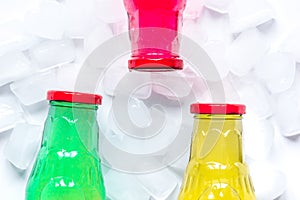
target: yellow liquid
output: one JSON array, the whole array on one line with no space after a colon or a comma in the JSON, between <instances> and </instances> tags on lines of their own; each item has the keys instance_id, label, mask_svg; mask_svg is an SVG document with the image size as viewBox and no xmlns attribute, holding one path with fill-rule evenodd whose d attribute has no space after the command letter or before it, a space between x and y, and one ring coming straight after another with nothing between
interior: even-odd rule
<instances>
[{"instance_id":1,"label":"yellow liquid","mask_svg":"<svg viewBox=\"0 0 300 200\"><path fill-rule=\"evenodd\" d=\"M215 200L219 199L226 200L256 200L254 190L247 165L244 163L242 149L242 117L239 115L202 115L195 115L194 132L192 143L190 161L187 167L185 176L178 200Z\"/></svg>"}]
</instances>

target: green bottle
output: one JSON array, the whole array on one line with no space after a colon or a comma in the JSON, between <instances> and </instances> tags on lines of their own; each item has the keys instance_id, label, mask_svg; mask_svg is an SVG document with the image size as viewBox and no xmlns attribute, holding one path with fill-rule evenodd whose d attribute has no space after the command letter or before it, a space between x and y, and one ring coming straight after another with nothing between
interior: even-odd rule
<instances>
[{"instance_id":1,"label":"green bottle","mask_svg":"<svg viewBox=\"0 0 300 200\"><path fill-rule=\"evenodd\" d=\"M101 169L101 163L98 153L98 144L99 130L96 116L98 107L101 103L102 97L98 95L73 92L57 91L48 91L48 100L50 100L50 108L44 130L42 144L34 166L28 181L26 189L26 200L105 200L105 191Z\"/></svg>"}]
</instances>

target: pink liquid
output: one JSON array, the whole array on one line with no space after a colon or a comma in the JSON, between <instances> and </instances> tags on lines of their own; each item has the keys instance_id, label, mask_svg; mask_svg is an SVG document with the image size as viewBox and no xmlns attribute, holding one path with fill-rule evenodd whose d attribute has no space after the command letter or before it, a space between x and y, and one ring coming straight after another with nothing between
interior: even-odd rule
<instances>
[{"instance_id":1,"label":"pink liquid","mask_svg":"<svg viewBox=\"0 0 300 200\"><path fill-rule=\"evenodd\" d=\"M183 65L183 61L180 59L178 54L179 50L179 43L178 32L182 25L182 14L187 0L160 0L162 1L154 0L124 0L125 6L128 12L129 20L130 37L132 45L132 58L129 62L129 68L138 70L142 69L157 70L169 68L172 69L182 69Z\"/></svg>"}]
</instances>

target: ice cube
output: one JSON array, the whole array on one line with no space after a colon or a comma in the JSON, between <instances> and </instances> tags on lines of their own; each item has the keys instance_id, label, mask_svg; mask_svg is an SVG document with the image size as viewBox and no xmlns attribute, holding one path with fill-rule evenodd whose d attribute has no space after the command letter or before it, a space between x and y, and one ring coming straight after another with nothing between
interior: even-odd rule
<instances>
[{"instance_id":1,"label":"ice cube","mask_svg":"<svg viewBox=\"0 0 300 200\"><path fill-rule=\"evenodd\" d=\"M34 71L32 65L32 64L29 60L24 54L20 52L15 52L17 53L11 53L0 56L0 72L1 70L0 78L0 86L21 78L26 76L30 74Z\"/></svg>"},{"instance_id":2,"label":"ice cube","mask_svg":"<svg viewBox=\"0 0 300 200\"><path fill-rule=\"evenodd\" d=\"M183 16L186 19L196 19L201 15L203 8L203 0L188 0L186 3L186 7L184 11Z\"/></svg>"},{"instance_id":3,"label":"ice cube","mask_svg":"<svg viewBox=\"0 0 300 200\"><path fill-rule=\"evenodd\" d=\"M139 127L145 127L149 126L150 123L151 125L151 116L148 107L140 100L136 98L132 97L129 100L128 104L129 108L128 107L129 116L132 122Z\"/></svg>"},{"instance_id":4,"label":"ice cube","mask_svg":"<svg viewBox=\"0 0 300 200\"><path fill-rule=\"evenodd\" d=\"M53 89L58 89L57 84L57 80L56 71L55 69L53 70L37 73L33 75L17 81L11 84L10 87L14 94L17 96L21 103L27 106L30 105L40 102L46 99L46 94L48 90Z\"/></svg>"},{"instance_id":5,"label":"ice cube","mask_svg":"<svg viewBox=\"0 0 300 200\"><path fill-rule=\"evenodd\" d=\"M274 168L271 164L263 163L265 162L253 162L253 163L249 165L251 177L252 178L255 190L256 197L258 200L275 199L284 193L284 192L286 188L286 179L285 175L281 172L275 169Z\"/></svg>"},{"instance_id":6,"label":"ice cube","mask_svg":"<svg viewBox=\"0 0 300 200\"><path fill-rule=\"evenodd\" d=\"M45 1L41 1L39 8L34 11L27 14L25 18L25 22L24 23L27 31L30 33L43 38L52 39L61 39L64 33L64 28L66 24L64 20L65 20L64 8L62 4L56 1L50 0L43 0Z\"/></svg>"},{"instance_id":7,"label":"ice cube","mask_svg":"<svg viewBox=\"0 0 300 200\"><path fill-rule=\"evenodd\" d=\"M182 30L182 34L190 39L199 45L201 45L205 43L207 39L207 36L205 31L203 30L201 30L201 28L197 22L196 21L187 19L187 20L184 21Z\"/></svg>"},{"instance_id":8,"label":"ice cube","mask_svg":"<svg viewBox=\"0 0 300 200\"><path fill-rule=\"evenodd\" d=\"M186 63L184 69L180 71L175 71L164 73L151 73L153 87L153 91L163 96L169 98L167 99L178 101L178 99L186 97L192 93L196 97L202 96L203 91L207 90L206 81L202 76L201 71L194 68L190 65Z\"/></svg>"},{"instance_id":9,"label":"ice cube","mask_svg":"<svg viewBox=\"0 0 300 200\"><path fill-rule=\"evenodd\" d=\"M0 94L0 133L4 131L8 130L14 127L17 122L23 121L22 116L22 110L16 98L9 90L9 88L5 87L1 87Z\"/></svg>"},{"instance_id":10,"label":"ice cube","mask_svg":"<svg viewBox=\"0 0 300 200\"><path fill-rule=\"evenodd\" d=\"M0 179L6 181L0 181L1 195L1 199L24 199L25 190L26 182L25 174L26 172L19 170L12 166L9 161L5 159L4 150L9 139L11 132L11 130L1 134L0 135L0 169L1 167L0 174Z\"/></svg>"},{"instance_id":11,"label":"ice cube","mask_svg":"<svg viewBox=\"0 0 300 200\"><path fill-rule=\"evenodd\" d=\"M202 16L198 19L198 24L200 31L205 33L208 41L219 41L223 42L227 45L231 43L233 39L233 37L230 31L229 26L229 19L228 15L224 15L205 9L203 12Z\"/></svg>"},{"instance_id":12,"label":"ice cube","mask_svg":"<svg viewBox=\"0 0 300 200\"><path fill-rule=\"evenodd\" d=\"M262 58L255 67L255 71L256 75L264 81L268 89L273 93L279 93L284 91L288 89L292 86L294 79L296 67L296 62L293 56L289 54L285 53L278 52L274 52L267 55Z\"/></svg>"},{"instance_id":13,"label":"ice cube","mask_svg":"<svg viewBox=\"0 0 300 200\"><path fill-rule=\"evenodd\" d=\"M127 152L135 154L140 154L144 155L153 153L161 150L165 148L172 143L177 136L181 127L186 127L186 125L182 122L181 109L176 107L165 105L170 101L163 102L159 100L164 98L160 98L152 101L151 106L147 105L147 109L150 110L151 118L151 123L146 127L140 127L136 126L134 122L130 119L129 114L126 113L128 109L128 104L117 105L125 109L123 110L119 110L121 109L114 104L117 104L113 102L112 107L113 108L110 112L108 119L105 119L108 127L108 129L112 130L111 132L103 133L107 135L107 139L115 146Z\"/></svg>"},{"instance_id":14,"label":"ice cube","mask_svg":"<svg viewBox=\"0 0 300 200\"><path fill-rule=\"evenodd\" d=\"M274 95L275 99L274 107L275 117L278 126L280 131L283 136L293 136L299 134L300 134L300 126L299 122L300 118L300 71L296 69L296 74L294 82L291 88L284 92L277 95Z\"/></svg>"},{"instance_id":15,"label":"ice cube","mask_svg":"<svg viewBox=\"0 0 300 200\"><path fill-rule=\"evenodd\" d=\"M16 167L20 169L25 170L33 160L37 151L38 151L41 140L42 134L42 130L40 126L33 125L25 123L18 123L15 127L6 146L4 150L5 157Z\"/></svg>"},{"instance_id":16,"label":"ice cube","mask_svg":"<svg viewBox=\"0 0 300 200\"><path fill-rule=\"evenodd\" d=\"M27 122L34 125L38 125L43 126L47 116L49 107L48 104L48 103L46 100L32 105L27 106L21 105L24 112L24 116Z\"/></svg>"},{"instance_id":17,"label":"ice cube","mask_svg":"<svg viewBox=\"0 0 300 200\"><path fill-rule=\"evenodd\" d=\"M252 28L264 23L272 19L273 19L274 15L272 8L269 3L265 0L234 0L229 8L229 12L230 23L231 29L233 33L241 32L249 28Z\"/></svg>"},{"instance_id":18,"label":"ice cube","mask_svg":"<svg viewBox=\"0 0 300 200\"><path fill-rule=\"evenodd\" d=\"M48 40L41 42L41 43L30 50L30 56L33 61L37 64L39 68L43 69L51 67L60 65L74 61L75 57L75 47L73 41L68 39L63 39L65 40Z\"/></svg>"},{"instance_id":19,"label":"ice cube","mask_svg":"<svg viewBox=\"0 0 300 200\"><path fill-rule=\"evenodd\" d=\"M4 54L9 53L13 51L21 51L26 50L33 46L34 45L39 42L38 38L24 32L24 30L22 22L18 21L8 21L10 22L1 23L0 21L0 56Z\"/></svg>"},{"instance_id":20,"label":"ice cube","mask_svg":"<svg viewBox=\"0 0 300 200\"><path fill-rule=\"evenodd\" d=\"M229 7L231 4L233 0L204 0L204 3L205 7L206 7L212 10L223 14L228 12L229 8Z\"/></svg>"},{"instance_id":21,"label":"ice cube","mask_svg":"<svg viewBox=\"0 0 300 200\"><path fill-rule=\"evenodd\" d=\"M225 56L226 52L226 46L224 43L224 42L217 41L213 41L205 44L203 47L206 51L208 55L212 60L217 69L220 78L223 79L228 75L229 71L229 66L227 60Z\"/></svg>"},{"instance_id":22,"label":"ice cube","mask_svg":"<svg viewBox=\"0 0 300 200\"><path fill-rule=\"evenodd\" d=\"M64 0L66 20L65 31L66 36L73 38L83 38L87 36L97 25L97 13L102 12L97 8L96 4L97 5L95 0L87 0L83 1L79 0Z\"/></svg>"},{"instance_id":23,"label":"ice cube","mask_svg":"<svg viewBox=\"0 0 300 200\"><path fill-rule=\"evenodd\" d=\"M119 35L119 34L127 32L128 30L129 25L127 24L129 24L128 20L124 20L126 21L115 22L117 23L111 23L109 24L112 30L114 35Z\"/></svg>"},{"instance_id":24,"label":"ice cube","mask_svg":"<svg viewBox=\"0 0 300 200\"><path fill-rule=\"evenodd\" d=\"M279 127L280 133L284 136L291 136L295 135L300 134L300 101L299 88L298 86L298 91L294 89L292 90L287 91L279 95L275 101L276 102L275 107L275 118L277 123Z\"/></svg>"},{"instance_id":25,"label":"ice cube","mask_svg":"<svg viewBox=\"0 0 300 200\"><path fill-rule=\"evenodd\" d=\"M153 85L153 91L166 97L170 99L175 99L182 98L187 96L191 93L193 84L193 80L194 76L189 76L189 74L185 74L183 71L177 72L179 71L173 71L169 72L165 72L159 73L161 72L153 73L152 72L151 77Z\"/></svg>"},{"instance_id":26,"label":"ice cube","mask_svg":"<svg viewBox=\"0 0 300 200\"><path fill-rule=\"evenodd\" d=\"M252 78L247 80L244 76L243 80L233 82L234 86L236 89L240 98L240 103L246 104L247 108L247 113L254 116L258 119L261 119L266 118L272 115L273 114L272 107L272 100L270 95L266 88L262 85L254 78Z\"/></svg>"},{"instance_id":27,"label":"ice cube","mask_svg":"<svg viewBox=\"0 0 300 200\"><path fill-rule=\"evenodd\" d=\"M186 150L183 154L179 156L177 160L175 162L168 166L168 169L176 175L178 180L183 180L185 171L186 171L187 166L189 161L190 155L190 151L188 150Z\"/></svg>"},{"instance_id":28,"label":"ice cube","mask_svg":"<svg viewBox=\"0 0 300 200\"><path fill-rule=\"evenodd\" d=\"M87 35L85 40L84 43L84 47L86 52L91 52L94 50L104 42L113 37L113 34L111 29L107 24L98 22L100 23L97 26L91 33Z\"/></svg>"},{"instance_id":29,"label":"ice cube","mask_svg":"<svg viewBox=\"0 0 300 200\"><path fill-rule=\"evenodd\" d=\"M298 27L291 31L284 40L280 47L280 51L286 52L290 53L294 55L296 59L296 61L300 63L300 42L299 37L300 31L300 27Z\"/></svg>"},{"instance_id":30,"label":"ice cube","mask_svg":"<svg viewBox=\"0 0 300 200\"><path fill-rule=\"evenodd\" d=\"M229 103L237 103L241 101L238 93L236 88L234 86L229 77L229 75L222 80L210 83L208 87L205 91L202 92L201 102L214 103L224 102Z\"/></svg>"},{"instance_id":31,"label":"ice cube","mask_svg":"<svg viewBox=\"0 0 300 200\"><path fill-rule=\"evenodd\" d=\"M2 21L17 20L21 20L24 18L25 14L32 10L38 6L40 2L39 0L25 0L27 1L19 0L12 0L8 2L1 2L0 13L0 24Z\"/></svg>"},{"instance_id":32,"label":"ice cube","mask_svg":"<svg viewBox=\"0 0 300 200\"><path fill-rule=\"evenodd\" d=\"M266 159L270 152L274 142L274 128L272 123L268 120L262 119L264 120L259 120L254 117L250 117L247 115L244 116L243 123L244 130L243 133L244 144L245 150L245 154L255 160L261 160Z\"/></svg>"},{"instance_id":33,"label":"ice cube","mask_svg":"<svg viewBox=\"0 0 300 200\"><path fill-rule=\"evenodd\" d=\"M104 174L104 179L106 187L108 197L114 200L145 200L149 200L150 196L142 187L136 179L137 178L133 175L125 172L120 172L112 169L110 170L109 170L107 174Z\"/></svg>"},{"instance_id":34,"label":"ice cube","mask_svg":"<svg viewBox=\"0 0 300 200\"><path fill-rule=\"evenodd\" d=\"M57 68L57 84L59 87L60 88L67 91L72 91L75 89L75 85L77 78L78 75L80 71L80 65L72 63L70 64L66 64L61 66Z\"/></svg>"},{"instance_id":35,"label":"ice cube","mask_svg":"<svg viewBox=\"0 0 300 200\"><path fill-rule=\"evenodd\" d=\"M267 51L269 47L268 43L262 34L255 28L254 29L250 29L242 33L236 38L228 49L226 54L231 72L235 74L236 75L241 76L246 75L263 56Z\"/></svg>"},{"instance_id":36,"label":"ice cube","mask_svg":"<svg viewBox=\"0 0 300 200\"><path fill-rule=\"evenodd\" d=\"M147 99L151 94L152 88L151 81L151 77L150 73L129 72L127 66L127 60L128 60L127 56L120 59L110 67L109 67L105 73L103 80L103 86L105 93L111 96L115 96L117 94L124 93L128 93L135 97L142 99Z\"/></svg>"},{"instance_id":37,"label":"ice cube","mask_svg":"<svg viewBox=\"0 0 300 200\"><path fill-rule=\"evenodd\" d=\"M178 198L180 191L181 182L179 182L177 186L170 196L165 200L173 200L178 199Z\"/></svg>"},{"instance_id":38,"label":"ice cube","mask_svg":"<svg viewBox=\"0 0 300 200\"><path fill-rule=\"evenodd\" d=\"M168 169L164 169L153 173L147 173L139 175L137 175L137 180L152 197L157 200L161 200L165 199L170 196L172 192L173 192L177 185L177 180L175 176Z\"/></svg>"},{"instance_id":39,"label":"ice cube","mask_svg":"<svg viewBox=\"0 0 300 200\"><path fill-rule=\"evenodd\" d=\"M99 0L97 5L98 17L103 21L107 23L116 23L118 22L127 20L127 13L124 4L122 0Z\"/></svg>"}]
</instances>

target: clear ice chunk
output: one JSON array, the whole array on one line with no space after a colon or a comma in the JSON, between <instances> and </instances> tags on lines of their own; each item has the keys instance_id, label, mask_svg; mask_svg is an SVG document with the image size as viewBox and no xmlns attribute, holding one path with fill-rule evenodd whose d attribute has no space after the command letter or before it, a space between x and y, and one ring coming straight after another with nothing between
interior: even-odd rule
<instances>
[{"instance_id":1,"label":"clear ice chunk","mask_svg":"<svg viewBox=\"0 0 300 200\"><path fill-rule=\"evenodd\" d=\"M250 29L240 34L233 42L229 47L226 55L229 63L230 71L238 76L243 76L247 74L254 66L265 54L268 50L269 46L268 42L262 33L255 28L254 29Z\"/></svg>"},{"instance_id":2,"label":"clear ice chunk","mask_svg":"<svg viewBox=\"0 0 300 200\"><path fill-rule=\"evenodd\" d=\"M128 108L129 116L132 122L136 124L139 127L145 127L149 126L150 123L151 125L151 115L147 106L140 100L136 98L132 97L131 97L128 102Z\"/></svg>"},{"instance_id":3,"label":"clear ice chunk","mask_svg":"<svg viewBox=\"0 0 300 200\"><path fill-rule=\"evenodd\" d=\"M109 39L113 37L113 33L111 29L107 24L103 23L99 23L95 29L90 33L86 36L84 43L84 47L86 52L88 53L93 51L94 50L103 43Z\"/></svg>"},{"instance_id":4,"label":"clear ice chunk","mask_svg":"<svg viewBox=\"0 0 300 200\"><path fill-rule=\"evenodd\" d=\"M8 83L16 80L31 74L34 70L30 61L22 52L19 52L15 53L11 53L0 56L0 72L1 70L0 79L0 86L4 85Z\"/></svg>"},{"instance_id":5,"label":"clear ice chunk","mask_svg":"<svg viewBox=\"0 0 300 200\"><path fill-rule=\"evenodd\" d=\"M24 117L26 121L27 122L34 125L38 125L43 126L45 121L46 121L47 116L49 107L48 102L45 100L40 102L29 106L21 105L24 112Z\"/></svg>"},{"instance_id":6,"label":"clear ice chunk","mask_svg":"<svg viewBox=\"0 0 300 200\"><path fill-rule=\"evenodd\" d=\"M22 110L15 96L10 92L9 88L3 87L2 87L0 91L0 133L10 129L14 127L17 122L19 122L23 121L22 114Z\"/></svg>"},{"instance_id":7,"label":"clear ice chunk","mask_svg":"<svg viewBox=\"0 0 300 200\"><path fill-rule=\"evenodd\" d=\"M138 200L136 199L143 200L148 200L150 199L150 195L145 191L137 180L135 176L135 175L124 172L120 172L112 169L105 174L104 175L104 180L107 187L106 186L107 191L107 195L110 199L117 200Z\"/></svg>"},{"instance_id":8,"label":"clear ice chunk","mask_svg":"<svg viewBox=\"0 0 300 200\"><path fill-rule=\"evenodd\" d=\"M75 90L75 87L77 80L78 82L77 77L80 71L80 65L73 63L69 63L71 64L65 64L61 66L56 69L57 73L57 83L58 87L62 89L67 91L71 91Z\"/></svg>"},{"instance_id":9,"label":"clear ice chunk","mask_svg":"<svg viewBox=\"0 0 300 200\"><path fill-rule=\"evenodd\" d=\"M60 65L67 63L69 63L75 60L75 48L74 43L72 40L68 39L63 39L65 40L47 40L40 43L36 46L31 49L29 53L32 60L36 63L39 68L43 69L52 67Z\"/></svg>"},{"instance_id":10,"label":"clear ice chunk","mask_svg":"<svg viewBox=\"0 0 300 200\"><path fill-rule=\"evenodd\" d=\"M139 175L137 175L137 180L152 197L157 200L161 200L165 199L170 196L175 189L177 185L177 178L168 169L164 169L153 173L147 173Z\"/></svg>"},{"instance_id":11,"label":"clear ice chunk","mask_svg":"<svg viewBox=\"0 0 300 200\"><path fill-rule=\"evenodd\" d=\"M233 38L229 25L229 19L228 15L223 15L212 11L207 9L205 9L202 14L200 18L198 20L198 25L201 33L206 35L207 39L208 42L213 41L218 41L223 42L227 45L228 45L232 42Z\"/></svg>"},{"instance_id":12,"label":"clear ice chunk","mask_svg":"<svg viewBox=\"0 0 300 200\"><path fill-rule=\"evenodd\" d=\"M17 96L21 103L27 106L30 105L40 102L46 99L46 95L48 90L58 89L57 82L56 69L51 69L53 70L37 73L35 74L20 80L16 81L10 85L10 87L14 94Z\"/></svg>"},{"instance_id":13,"label":"clear ice chunk","mask_svg":"<svg viewBox=\"0 0 300 200\"><path fill-rule=\"evenodd\" d=\"M294 56L287 53L275 52L269 54L265 56L259 61L255 67L255 72L256 76L263 80L265 83L268 89L273 93L279 93L284 91L290 88L292 85L294 81L295 74L296 68L296 62Z\"/></svg>"},{"instance_id":14,"label":"clear ice chunk","mask_svg":"<svg viewBox=\"0 0 300 200\"><path fill-rule=\"evenodd\" d=\"M249 165L251 176L255 190L256 197L258 200L275 199L282 195L286 189L287 183L285 175L281 172L275 169L274 168L271 164L268 164L264 162L253 162L253 163Z\"/></svg>"},{"instance_id":15,"label":"clear ice chunk","mask_svg":"<svg viewBox=\"0 0 300 200\"><path fill-rule=\"evenodd\" d=\"M253 77L243 77L242 80L232 82L238 94L240 99L240 103L246 104L247 108L247 113L250 115L254 116L258 119L264 119L272 115L273 113L272 104L273 100L270 95L270 94L264 85L260 84L260 82Z\"/></svg>"},{"instance_id":16,"label":"clear ice chunk","mask_svg":"<svg viewBox=\"0 0 300 200\"><path fill-rule=\"evenodd\" d=\"M186 37L187 37L199 45L200 45L204 44L207 40L207 36L205 31L201 29L198 22L194 20L185 19L184 21L181 33Z\"/></svg>"},{"instance_id":17,"label":"clear ice chunk","mask_svg":"<svg viewBox=\"0 0 300 200\"><path fill-rule=\"evenodd\" d=\"M298 86L298 91L296 90L290 90L283 93L278 96L275 100L276 104L275 105L275 114L274 116L278 125L280 132L282 135L287 137L296 135L300 134L300 99L299 88Z\"/></svg>"},{"instance_id":18,"label":"clear ice chunk","mask_svg":"<svg viewBox=\"0 0 300 200\"><path fill-rule=\"evenodd\" d=\"M44 38L50 39L57 40L62 38L65 30L65 21L64 8L62 4L56 1L50 0L43 0L45 1L41 1L41 3L39 7L35 10L34 11L29 13L25 16L25 20L24 24L27 31L28 32L39 37Z\"/></svg>"},{"instance_id":19,"label":"clear ice chunk","mask_svg":"<svg viewBox=\"0 0 300 200\"><path fill-rule=\"evenodd\" d=\"M78 0L65 0L63 3L65 7L64 6L65 20L66 21L65 28L65 32L66 36L73 38L80 38L82 39L86 37L97 25L97 14L102 11L99 11L97 5L97 1L93 0L84 0L86 1Z\"/></svg>"},{"instance_id":20,"label":"clear ice chunk","mask_svg":"<svg viewBox=\"0 0 300 200\"><path fill-rule=\"evenodd\" d=\"M262 160L266 159L268 155L269 155L274 142L274 128L272 122L269 120L264 120L266 119L260 120L256 119L256 118L245 115L243 122L244 131L243 132L244 145L245 149L245 154L255 160Z\"/></svg>"},{"instance_id":21,"label":"clear ice chunk","mask_svg":"<svg viewBox=\"0 0 300 200\"><path fill-rule=\"evenodd\" d=\"M287 52L287 53L291 53L295 57L297 62L300 63L300 41L299 37L300 33L300 27L298 27L294 29L289 33L280 46L280 51Z\"/></svg>"},{"instance_id":22,"label":"clear ice chunk","mask_svg":"<svg viewBox=\"0 0 300 200\"><path fill-rule=\"evenodd\" d=\"M274 12L270 4L265 0L234 0L229 8L229 13L231 32L236 33L241 32L249 28L252 28L262 24L274 18Z\"/></svg>"},{"instance_id":23,"label":"clear ice chunk","mask_svg":"<svg viewBox=\"0 0 300 200\"><path fill-rule=\"evenodd\" d=\"M106 71L103 78L103 86L105 93L111 96L115 96L117 93L121 93L124 91L126 94L129 93L134 97L141 99L146 99L151 95L152 89L151 78L151 74L147 73L129 72L127 66L127 62L128 58L127 57L123 57L120 59L106 70ZM129 86L131 91L127 91L125 90L129 88ZM135 86L131 84L138 84Z\"/></svg>"},{"instance_id":24,"label":"clear ice chunk","mask_svg":"<svg viewBox=\"0 0 300 200\"><path fill-rule=\"evenodd\" d=\"M191 93L192 89L194 76L189 74L184 71L174 71L170 72L156 72L151 74L151 77L153 85L153 91L166 97L172 100L173 99L179 99L187 96Z\"/></svg>"},{"instance_id":25,"label":"clear ice chunk","mask_svg":"<svg viewBox=\"0 0 300 200\"><path fill-rule=\"evenodd\" d=\"M183 18L188 19L195 19L199 18L202 12L204 7L203 6L203 1L201 0L188 0L186 3L186 7L183 13Z\"/></svg>"},{"instance_id":26,"label":"clear ice chunk","mask_svg":"<svg viewBox=\"0 0 300 200\"><path fill-rule=\"evenodd\" d=\"M225 54L226 56L226 44L225 46L224 42L216 41L213 41L206 43L203 47L206 51L208 55L212 60L215 66L216 66L216 70L218 71L219 75L220 78L223 79L228 75L229 71L229 66Z\"/></svg>"},{"instance_id":27,"label":"clear ice chunk","mask_svg":"<svg viewBox=\"0 0 300 200\"><path fill-rule=\"evenodd\" d=\"M38 151L41 140L42 134L42 130L40 126L32 125L25 123L18 123L13 130L9 140L4 150L4 154L6 158L7 159L16 167L23 170L27 169L27 168L33 160L35 156L37 151Z\"/></svg>"},{"instance_id":28,"label":"clear ice chunk","mask_svg":"<svg viewBox=\"0 0 300 200\"><path fill-rule=\"evenodd\" d=\"M8 53L27 50L40 41L37 37L31 35L25 32L24 29L23 25L21 21L8 21L10 22L5 22L1 23L0 21L0 56L5 54Z\"/></svg>"},{"instance_id":29,"label":"clear ice chunk","mask_svg":"<svg viewBox=\"0 0 300 200\"><path fill-rule=\"evenodd\" d=\"M126 19L127 21L127 13L124 4L122 0L99 0L97 6L98 15L96 16L99 18L103 21L107 23L116 23L122 21L123 23Z\"/></svg>"},{"instance_id":30,"label":"clear ice chunk","mask_svg":"<svg viewBox=\"0 0 300 200\"><path fill-rule=\"evenodd\" d=\"M188 150L186 150L183 154L178 156L178 158L175 162L168 166L169 170L175 174L180 181L183 180L185 171L186 171L187 166L189 161L190 155L190 151Z\"/></svg>"},{"instance_id":31,"label":"clear ice chunk","mask_svg":"<svg viewBox=\"0 0 300 200\"><path fill-rule=\"evenodd\" d=\"M223 14L228 12L229 8L229 7L231 4L233 0L204 0L204 4L206 8L208 8L212 10Z\"/></svg>"}]
</instances>

